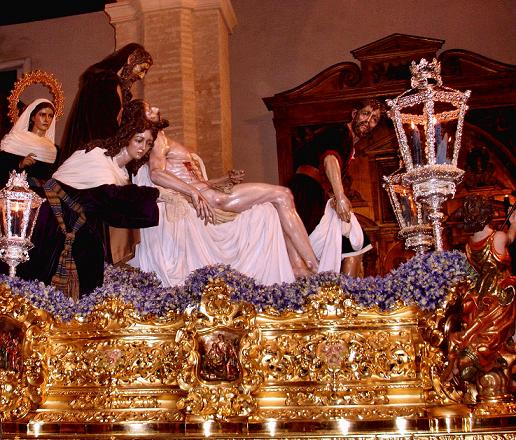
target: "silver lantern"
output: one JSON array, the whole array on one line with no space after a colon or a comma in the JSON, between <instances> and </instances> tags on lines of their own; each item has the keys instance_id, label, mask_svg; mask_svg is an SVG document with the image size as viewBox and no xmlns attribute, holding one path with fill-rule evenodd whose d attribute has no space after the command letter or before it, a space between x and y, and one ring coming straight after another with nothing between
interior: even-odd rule
<instances>
[{"instance_id":1,"label":"silver lantern","mask_svg":"<svg viewBox=\"0 0 516 440\"><path fill-rule=\"evenodd\" d=\"M411 62L411 88L392 100L387 100L387 104L390 108L388 115L393 120L402 158L407 172L403 177L404 183L412 188L414 199L429 207L429 218L432 224L436 250L443 250L442 235L442 220L445 216L441 211L442 204L449 198L455 195L456 186L462 179L464 172L456 166L460 149L464 118L467 108L466 102L470 95L470 91L462 92L443 86L440 74L440 63L435 59L430 63L423 59L418 64Z\"/></svg>"},{"instance_id":2,"label":"silver lantern","mask_svg":"<svg viewBox=\"0 0 516 440\"><path fill-rule=\"evenodd\" d=\"M30 242L40 207L43 199L31 190L30 190L25 172L19 173L12 171L7 184L0 192L0 208L1 220L0 225L1 229L0 240L0 258L9 265L9 274L12 278L16 273L16 266L21 263L28 260L28 252L34 245Z\"/></svg>"},{"instance_id":3,"label":"silver lantern","mask_svg":"<svg viewBox=\"0 0 516 440\"><path fill-rule=\"evenodd\" d=\"M386 190L398 223L400 226L399 237L404 241L406 249L411 249L419 253L423 253L429 250L434 244L433 233L433 229L428 217L428 208L415 200L411 187L404 184L403 179L406 173L396 172L389 176L384 176L384 182L383 186Z\"/></svg>"}]
</instances>

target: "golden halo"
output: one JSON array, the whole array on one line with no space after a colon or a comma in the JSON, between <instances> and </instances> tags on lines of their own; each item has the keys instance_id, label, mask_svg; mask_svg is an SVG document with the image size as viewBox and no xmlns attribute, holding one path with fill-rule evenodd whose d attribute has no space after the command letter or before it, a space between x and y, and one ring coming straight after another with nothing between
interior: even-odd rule
<instances>
[{"instance_id":1,"label":"golden halo","mask_svg":"<svg viewBox=\"0 0 516 440\"><path fill-rule=\"evenodd\" d=\"M12 91L8 98L9 104L9 109L8 116L13 124L18 120L18 110L17 106L20 99L20 96L27 87L34 84L41 84L48 88L53 98L53 102L55 109L55 117L58 118L63 115L64 103L64 95L61 84L51 73L39 70L33 70L33 71L26 73L20 78L16 82Z\"/></svg>"}]
</instances>

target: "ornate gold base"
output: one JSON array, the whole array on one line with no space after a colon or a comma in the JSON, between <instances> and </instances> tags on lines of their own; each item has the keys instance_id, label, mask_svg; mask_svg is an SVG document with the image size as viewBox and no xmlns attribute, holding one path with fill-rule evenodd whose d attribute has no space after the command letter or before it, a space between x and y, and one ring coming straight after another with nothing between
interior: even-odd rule
<instances>
[{"instance_id":1,"label":"ornate gold base","mask_svg":"<svg viewBox=\"0 0 516 440\"><path fill-rule=\"evenodd\" d=\"M415 307L401 306L388 312L360 307L339 288L329 285L309 299L303 311L279 313L272 310L258 314L252 304L231 301L228 286L216 280L206 287L199 307L184 314L155 318L141 318L131 306L111 297L86 317L66 323L58 321L5 289L1 293L4 300L0 305L0 329L6 342L0 365L0 438L79 439L201 438L246 439L282 438L287 439L393 438L464 439L516 439L516 407L510 395L507 401L498 400L467 406L453 399L453 389L439 377L447 361L440 350L428 343L422 334L431 333L441 315L431 316Z\"/></svg>"},{"instance_id":2,"label":"ornate gold base","mask_svg":"<svg viewBox=\"0 0 516 440\"><path fill-rule=\"evenodd\" d=\"M301 439L336 440L340 439L353 440L371 439L392 440L410 439L433 440L514 440L516 436L516 417L486 418L462 417L430 418L408 419L402 418L378 421L343 420L329 421L301 421L283 422L272 420L263 423L231 422L217 422L212 420L195 423L155 423L151 422L133 423L96 423L88 424L31 422L27 423L3 423L1 433L1 439L72 439L76 440L137 439L204 439L208 438L219 439Z\"/></svg>"}]
</instances>

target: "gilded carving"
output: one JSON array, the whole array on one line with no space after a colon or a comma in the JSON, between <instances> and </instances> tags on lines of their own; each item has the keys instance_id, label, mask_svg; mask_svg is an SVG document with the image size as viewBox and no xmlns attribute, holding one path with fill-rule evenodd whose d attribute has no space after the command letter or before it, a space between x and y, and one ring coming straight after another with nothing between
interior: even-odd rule
<instances>
[{"instance_id":1,"label":"gilded carving","mask_svg":"<svg viewBox=\"0 0 516 440\"><path fill-rule=\"evenodd\" d=\"M286 393L287 397L285 403L288 406L306 406L317 405L322 406L345 405L383 405L389 403L386 387L358 389L349 387L335 386L328 386L330 387L320 389L308 388L303 392Z\"/></svg>"},{"instance_id":2,"label":"gilded carving","mask_svg":"<svg viewBox=\"0 0 516 440\"><path fill-rule=\"evenodd\" d=\"M337 384L346 382L372 379L383 380L394 378L415 379L415 348L410 331L401 330L378 331L322 331L310 334L288 333L263 341L262 367L269 380L282 381L295 381L306 380Z\"/></svg>"},{"instance_id":3,"label":"gilded carving","mask_svg":"<svg viewBox=\"0 0 516 440\"><path fill-rule=\"evenodd\" d=\"M127 385L133 383L159 383L165 385L176 385L175 379L178 369L176 347L173 340L158 342L147 340L124 340L109 339L97 341L95 340L86 342L78 346L76 340L72 343L62 343L54 345L49 362L51 384L56 387L85 386ZM155 360L161 358L161 363Z\"/></svg>"},{"instance_id":4,"label":"gilded carving","mask_svg":"<svg viewBox=\"0 0 516 440\"><path fill-rule=\"evenodd\" d=\"M419 327L420 334L425 342L421 347L421 378L423 382L425 393L425 400L431 404L439 405L462 402L463 392L459 384L455 381L443 380L442 373L447 369L447 342L451 332L459 326L460 308L460 303L459 299L462 291L469 288L468 282L457 286L450 290L444 303L431 313L422 314Z\"/></svg>"},{"instance_id":5,"label":"gilded carving","mask_svg":"<svg viewBox=\"0 0 516 440\"><path fill-rule=\"evenodd\" d=\"M126 422L180 422L185 418L182 412L171 410L157 410L153 409L148 411L108 410L79 410L75 411L65 410L54 412L37 413L32 419L34 422L49 423L103 423Z\"/></svg>"},{"instance_id":6,"label":"gilded carving","mask_svg":"<svg viewBox=\"0 0 516 440\"><path fill-rule=\"evenodd\" d=\"M205 288L199 307L180 315L171 314L164 318L142 317L132 307L114 299L107 299L85 318L76 318L69 322L59 322L35 309L26 301L5 292L0 321L0 410L2 421L28 419L35 423L87 423L92 425L119 422L148 422L183 423L214 419L219 422L240 420L260 424L270 421L336 421L340 420L391 421L401 418L420 419L441 411L468 417L506 416L509 409L494 402L477 404L469 413L455 404L462 398L455 387L440 380L447 361L445 346L450 333L456 326L454 319L460 291L452 290L445 305L431 313L412 308L400 307L389 312L359 307L344 291L328 286L311 298L303 311L278 313L271 310L257 315L253 305L232 301L230 288L218 279ZM18 358L16 347L20 341L23 356Z\"/></svg>"},{"instance_id":7,"label":"gilded carving","mask_svg":"<svg viewBox=\"0 0 516 440\"><path fill-rule=\"evenodd\" d=\"M347 319L352 318L357 316L360 309L350 298L345 296L341 288L337 286L324 286L319 293L309 297L306 306L306 310L310 318L318 320L336 318Z\"/></svg>"},{"instance_id":8,"label":"gilded carving","mask_svg":"<svg viewBox=\"0 0 516 440\"><path fill-rule=\"evenodd\" d=\"M182 325L182 318L172 313L165 317L141 316L133 307L117 299L108 298L86 317L77 317L69 322L53 322L51 343L48 349L48 370L47 399L42 408L46 411L36 414L35 420L43 422L61 421L90 422L151 420L158 421L178 421L184 418L184 414L174 409L179 391L176 380L180 366L175 338L177 329ZM64 405L66 409L56 409Z\"/></svg>"},{"instance_id":9,"label":"gilded carving","mask_svg":"<svg viewBox=\"0 0 516 440\"><path fill-rule=\"evenodd\" d=\"M51 318L44 312L36 308L18 296L12 295L10 291L5 285L0 285L0 296L2 300L0 304L0 422L20 419L32 410L37 408L43 400L45 387L47 380L46 358L47 354L47 339Z\"/></svg>"},{"instance_id":10,"label":"gilded carving","mask_svg":"<svg viewBox=\"0 0 516 440\"><path fill-rule=\"evenodd\" d=\"M190 311L185 318L185 325L178 333L177 340L182 368L179 372L177 380L181 389L188 392L186 397L179 400L177 404L178 409L184 409L188 415L225 419L237 416L248 416L256 409L257 403L253 394L263 382L263 375L259 367L259 347L260 333L255 321L256 313L252 305L245 303L236 303L231 301L229 288L220 280L215 280L206 287L199 309Z\"/></svg>"},{"instance_id":11,"label":"gilded carving","mask_svg":"<svg viewBox=\"0 0 516 440\"><path fill-rule=\"evenodd\" d=\"M111 389L107 389L100 392L86 393L81 395L79 399L72 399L69 403L70 408L74 410L90 410L98 408L115 409L138 408L156 408L160 407L157 396L126 396L113 388Z\"/></svg>"},{"instance_id":12,"label":"gilded carving","mask_svg":"<svg viewBox=\"0 0 516 440\"><path fill-rule=\"evenodd\" d=\"M274 409L261 409L254 415L250 417L250 421L271 419L282 420L310 420L314 421L347 419L358 420L379 420L392 419L398 417L422 417L425 411L421 408L405 407L394 407L369 405L371 406L345 407L332 408L330 407L285 407Z\"/></svg>"}]
</instances>

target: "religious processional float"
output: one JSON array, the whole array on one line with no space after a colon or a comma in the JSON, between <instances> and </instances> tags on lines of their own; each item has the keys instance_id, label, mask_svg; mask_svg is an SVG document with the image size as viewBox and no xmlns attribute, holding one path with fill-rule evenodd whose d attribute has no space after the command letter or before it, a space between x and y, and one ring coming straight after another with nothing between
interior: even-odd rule
<instances>
[{"instance_id":1,"label":"religious processional float","mask_svg":"<svg viewBox=\"0 0 516 440\"><path fill-rule=\"evenodd\" d=\"M473 290L478 277L462 252L443 250L441 205L453 196L464 172L457 165L468 94L442 86L439 64L422 60L411 65L412 89L387 102L400 147L403 167L383 182L400 225L400 236L417 255L385 276L354 278L328 271L287 284L262 285L222 264L205 267L193 272L182 286L164 288L154 274L126 268L107 267L103 286L76 302L51 286L16 278L15 266L27 258L33 224L40 202L29 189L23 175L12 175L7 187L0 193L2 220L1 256L11 267L10 276L2 276L0 312L0 419L5 438L147 438L167 432L167 438L377 438L514 438L516 427L512 365L516 356L499 348L491 354L500 358L499 366L490 371L461 369L450 341L459 339L463 328L462 298Z\"/></svg>"}]
</instances>

